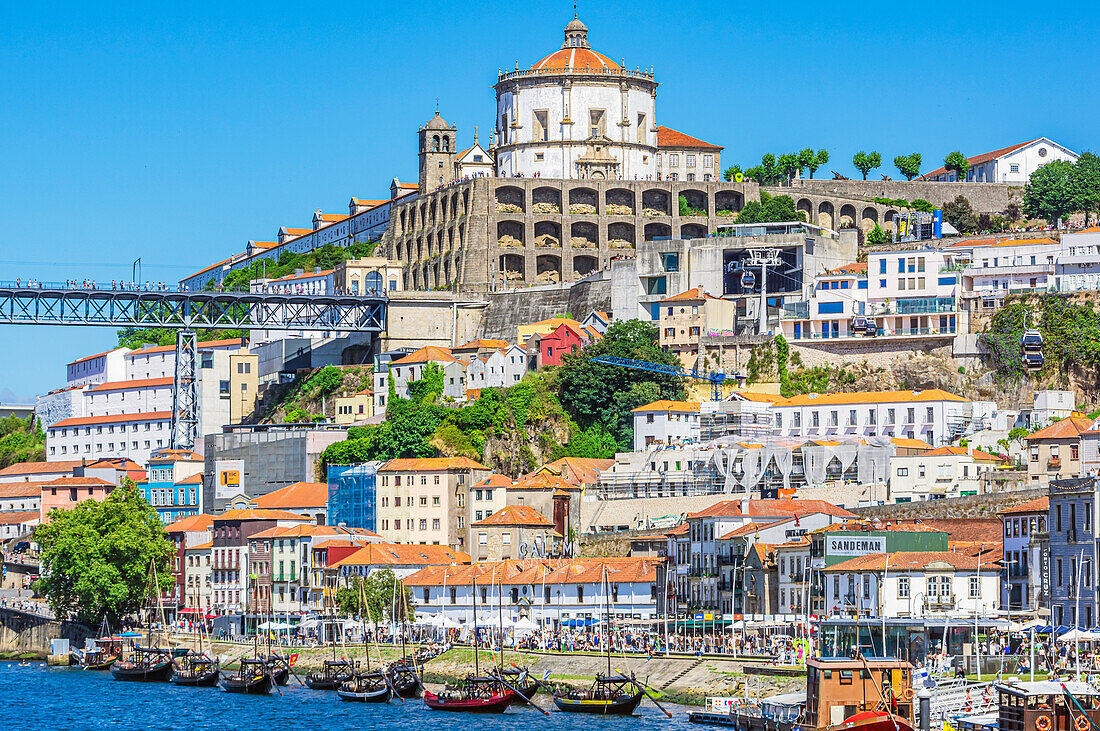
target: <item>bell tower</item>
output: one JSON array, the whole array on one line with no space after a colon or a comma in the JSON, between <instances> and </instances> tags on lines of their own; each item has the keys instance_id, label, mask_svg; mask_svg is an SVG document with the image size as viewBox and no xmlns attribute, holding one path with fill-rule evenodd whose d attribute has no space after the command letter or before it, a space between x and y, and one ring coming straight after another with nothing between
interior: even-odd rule
<instances>
[{"instance_id":1,"label":"bell tower","mask_svg":"<svg viewBox=\"0 0 1100 731\"><path fill-rule=\"evenodd\" d=\"M437 110L432 118L419 129L419 190L422 195L454 181L455 175L456 145L457 129L443 119Z\"/></svg>"}]
</instances>

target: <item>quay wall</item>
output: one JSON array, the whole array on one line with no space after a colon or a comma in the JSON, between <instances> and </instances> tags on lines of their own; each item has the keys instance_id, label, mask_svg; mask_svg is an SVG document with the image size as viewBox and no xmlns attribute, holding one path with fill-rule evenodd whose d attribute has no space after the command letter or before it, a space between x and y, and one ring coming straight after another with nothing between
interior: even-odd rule
<instances>
[{"instance_id":1,"label":"quay wall","mask_svg":"<svg viewBox=\"0 0 1100 731\"><path fill-rule=\"evenodd\" d=\"M95 635L91 628L78 623L47 618L8 608L0 608L0 657L31 656L44 660L50 653L50 641L54 639L65 638L70 640L70 644L75 647L82 646L84 639Z\"/></svg>"}]
</instances>

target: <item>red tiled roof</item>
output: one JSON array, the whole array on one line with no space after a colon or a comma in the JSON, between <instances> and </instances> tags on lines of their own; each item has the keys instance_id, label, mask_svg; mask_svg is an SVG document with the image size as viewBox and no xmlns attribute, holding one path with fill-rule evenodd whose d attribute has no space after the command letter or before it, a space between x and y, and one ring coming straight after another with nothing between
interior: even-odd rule
<instances>
[{"instance_id":1,"label":"red tiled roof","mask_svg":"<svg viewBox=\"0 0 1100 731\"><path fill-rule=\"evenodd\" d=\"M539 512L530 506L526 505L508 505L485 518L472 524L477 526L509 525L552 528L554 524L549 521Z\"/></svg>"},{"instance_id":2,"label":"red tiled roof","mask_svg":"<svg viewBox=\"0 0 1100 731\"><path fill-rule=\"evenodd\" d=\"M787 401L788 405L797 406L806 406L863 403L904 403L930 401L944 401L965 402L971 400L961 396L939 389L927 389L920 391L879 391L821 394L803 394L792 397Z\"/></svg>"},{"instance_id":3,"label":"red tiled roof","mask_svg":"<svg viewBox=\"0 0 1100 731\"><path fill-rule=\"evenodd\" d=\"M62 477L51 481L41 483L42 486L54 486L58 487L65 486L94 486L115 487L114 483L108 481L97 477Z\"/></svg>"},{"instance_id":4,"label":"red tiled roof","mask_svg":"<svg viewBox=\"0 0 1100 731\"><path fill-rule=\"evenodd\" d=\"M470 585L475 577L479 585L504 584L514 585L555 584L601 583L604 576L612 583L628 582L651 583L656 580L657 565L664 563L664 558L642 557L622 558L528 559L523 561L513 560L494 562L481 562L467 566L427 567L407 577L403 582L407 586L457 586Z\"/></svg>"},{"instance_id":5,"label":"red tiled roof","mask_svg":"<svg viewBox=\"0 0 1100 731\"><path fill-rule=\"evenodd\" d=\"M202 456L193 451L184 449L157 449L149 459L149 463L170 462L184 461L199 462L204 461Z\"/></svg>"},{"instance_id":6,"label":"red tiled roof","mask_svg":"<svg viewBox=\"0 0 1100 731\"><path fill-rule=\"evenodd\" d=\"M489 468L469 458L463 456L461 457L427 458L402 458L390 460L378 469L378 472L402 472L458 470L488 470Z\"/></svg>"},{"instance_id":7,"label":"red tiled roof","mask_svg":"<svg viewBox=\"0 0 1100 731\"><path fill-rule=\"evenodd\" d=\"M857 275L861 274L866 275L868 271L868 266L867 262L856 262L841 266L826 272L826 276Z\"/></svg>"},{"instance_id":8,"label":"red tiled roof","mask_svg":"<svg viewBox=\"0 0 1100 731\"><path fill-rule=\"evenodd\" d=\"M160 386L171 386L174 380L171 376L164 378L136 379L131 380L108 382L95 386L89 389L90 392L113 391L120 390L157 387Z\"/></svg>"},{"instance_id":9,"label":"red tiled roof","mask_svg":"<svg viewBox=\"0 0 1100 731\"><path fill-rule=\"evenodd\" d=\"M202 514L182 518L166 526L165 531L169 533L178 532L192 532L208 530L213 526L214 516Z\"/></svg>"},{"instance_id":10,"label":"red tiled roof","mask_svg":"<svg viewBox=\"0 0 1100 731\"><path fill-rule=\"evenodd\" d=\"M102 424L113 424L121 422L171 420L172 411L159 411L143 413L110 415L87 417L78 417L61 420L49 427L50 430L75 426L82 426Z\"/></svg>"},{"instance_id":11,"label":"red tiled roof","mask_svg":"<svg viewBox=\"0 0 1100 731\"><path fill-rule=\"evenodd\" d=\"M239 520L297 520L305 522L310 521L308 517L287 511L274 509L233 509L214 517L215 522L221 522Z\"/></svg>"},{"instance_id":12,"label":"red tiled roof","mask_svg":"<svg viewBox=\"0 0 1100 731\"><path fill-rule=\"evenodd\" d=\"M1019 143L1003 148L971 157L966 158L971 167L985 163L1003 156L1038 141L1043 138L1038 138L1025 142ZM947 172L946 167L941 167L937 169L922 175L917 180L929 179L943 174Z\"/></svg>"},{"instance_id":13,"label":"red tiled roof","mask_svg":"<svg viewBox=\"0 0 1100 731\"><path fill-rule=\"evenodd\" d=\"M700 402L663 400L659 400L633 409L632 412L664 411L671 412L700 412Z\"/></svg>"},{"instance_id":14,"label":"red tiled roof","mask_svg":"<svg viewBox=\"0 0 1100 731\"><path fill-rule=\"evenodd\" d=\"M371 543L364 546L357 551L332 564L333 567L344 566L399 565L408 566L469 564L471 558L468 554L439 545L421 545L382 543Z\"/></svg>"},{"instance_id":15,"label":"red tiled roof","mask_svg":"<svg viewBox=\"0 0 1100 731\"><path fill-rule=\"evenodd\" d=\"M657 144L659 148L679 148L700 149L721 150L725 148L714 145L703 141L688 135L664 126L658 126L657 131Z\"/></svg>"},{"instance_id":16,"label":"red tiled roof","mask_svg":"<svg viewBox=\"0 0 1100 731\"><path fill-rule=\"evenodd\" d=\"M451 354L449 349L437 346L425 346L397 360L391 361L389 365L396 365L417 364L431 362L455 362L459 360Z\"/></svg>"},{"instance_id":17,"label":"red tiled roof","mask_svg":"<svg viewBox=\"0 0 1100 731\"><path fill-rule=\"evenodd\" d=\"M661 303L682 301L711 300L721 299L709 294L701 287L695 287L674 295L665 298L659 301Z\"/></svg>"},{"instance_id":18,"label":"red tiled roof","mask_svg":"<svg viewBox=\"0 0 1100 731\"><path fill-rule=\"evenodd\" d=\"M493 474L471 486L477 488L485 488L508 487L512 486L513 482L511 478L502 474Z\"/></svg>"},{"instance_id":19,"label":"red tiled roof","mask_svg":"<svg viewBox=\"0 0 1100 731\"><path fill-rule=\"evenodd\" d=\"M252 500L259 509L283 509L292 510L296 508L312 508L323 507L327 504L328 494L328 483L297 482L264 495L256 497Z\"/></svg>"},{"instance_id":20,"label":"red tiled roof","mask_svg":"<svg viewBox=\"0 0 1100 731\"><path fill-rule=\"evenodd\" d=\"M74 365L86 361L102 357L114 351L107 351L87 356L78 359L70 362L66 365Z\"/></svg>"},{"instance_id":21,"label":"red tiled roof","mask_svg":"<svg viewBox=\"0 0 1100 731\"><path fill-rule=\"evenodd\" d=\"M978 449L968 449L967 447L955 446L945 446L927 451L922 456L946 456L950 455L961 456L970 456L979 461L1001 461L1000 457L990 454Z\"/></svg>"},{"instance_id":22,"label":"red tiled roof","mask_svg":"<svg viewBox=\"0 0 1100 731\"><path fill-rule=\"evenodd\" d=\"M598 481L599 473L615 465L615 459L584 458L576 457L566 457L544 464L535 473L548 473L559 477L566 482L575 486L594 483Z\"/></svg>"},{"instance_id":23,"label":"red tiled roof","mask_svg":"<svg viewBox=\"0 0 1100 731\"><path fill-rule=\"evenodd\" d=\"M902 571L923 569L934 563L945 563L959 570L979 570L979 557L952 551L915 551L889 554L878 553L859 556L825 568L824 571L829 573L881 570L885 569ZM980 566L994 572L1000 570L1000 563L983 557Z\"/></svg>"},{"instance_id":24,"label":"red tiled roof","mask_svg":"<svg viewBox=\"0 0 1100 731\"><path fill-rule=\"evenodd\" d=\"M0 499L36 497L40 497L41 493L41 482L20 482L0 483Z\"/></svg>"},{"instance_id":25,"label":"red tiled roof","mask_svg":"<svg viewBox=\"0 0 1100 731\"><path fill-rule=\"evenodd\" d=\"M1077 438L1081 433L1091 429L1094 421L1086 417L1078 417L1074 416L1060 420L1025 437L1026 441L1049 439L1068 439Z\"/></svg>"},{"instance_id":26,"label":"red tiled roof","mask_svg":"<svg viewBox=\"0 0 1100 731\"><path fill-rule=\"evenodd\" d=\"M34 521L39 520L42 514L36 510L32 512L0 512L0 525L17 525Z\"/></svg>"},{"instance_id":27,"label":"red tiled roof","mask_svg":"<svg viewBox=\"0 0 1100 731\"><path fill-rule=\"evenodd\" d=\"M1001 515L1010 515L1026 513L1045 513L1049 512L1049 496L1045 495L1015 506L1011 507L1001 511Z\"/></svg>"},{"instance_id":28,"label":"red tiled roof","mask_svg":"<svg viewBox=\"0 0 1100 731\"><path fill-rule=\"evenodd\" d=\"M1002 521L998 518L980 518L976 519L949 518L945 519L921 519L918 524L934 530L946 532L950 540L962 541L983 542L987 544L997 543L1001 541L1003 529ZM891 521L891 529L900 528L908 524L915 524L917 519Z\"/></svg>"},{"instance_id":29,"label":"red tiled roof","mask_svg":"<svg viewBox=\"0 0 1100 731\"><path fill-rule=\"evenodd\" d=\"M211 341L202 341L197 343L197 348L200 349L224 348L236 346L241 346L243 342L243 338L234 338ZM175 352L176 348L175 345L167 345L163 346L154 346L132 351L126 354L127 359L157 353Z\"/></svg>"},{"instance_id":30,"label":"red tiled roof","mask_svg":"<svg viewBox=\"0 0 1100 731\"><path fill-rule=\"evenodd\" d=\"M0 477L37 474L53 474L70 472L86 463L82 460L63 460L61 461L48 461L23 462L12 464L0 470Z\"/></svg>"}]
</instances>

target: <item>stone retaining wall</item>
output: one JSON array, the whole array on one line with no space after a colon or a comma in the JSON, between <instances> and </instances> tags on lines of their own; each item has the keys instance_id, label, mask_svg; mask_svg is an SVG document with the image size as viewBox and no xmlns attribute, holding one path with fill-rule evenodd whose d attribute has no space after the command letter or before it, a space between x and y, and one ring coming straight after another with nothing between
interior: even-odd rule
<instances>
[{"instance_id":1,"label":"stone retaining wall","mask_svg":"<svg viewBox=\"0 0 1100 731\"><path fill-rule=\"evenodd\" d=\"M800 191L805 194L862 200L878 197L909 200L924 199L938 206L961 195L968 199L976 212L1003 212L1011 201L1022 205L1024 187L1000 183L986 183L911 181L800 179L793 181L790 186L783 186L775 191L795 198Z\"/></svg>"},{"instance_id":2,"label":"stone retaining wall","mask_svg":"<svg viewBox=\"0 0 1100 731\"><path fill-rule=\"evenodd\" d=\"M1005 492L928 501L867 507L850 508L848 509L864 518L885 520L894 519L904 519L995 518L1001 511L1047 494L1046 489L1029 489L1012 492Z\"/></svg>"}]
</instances>

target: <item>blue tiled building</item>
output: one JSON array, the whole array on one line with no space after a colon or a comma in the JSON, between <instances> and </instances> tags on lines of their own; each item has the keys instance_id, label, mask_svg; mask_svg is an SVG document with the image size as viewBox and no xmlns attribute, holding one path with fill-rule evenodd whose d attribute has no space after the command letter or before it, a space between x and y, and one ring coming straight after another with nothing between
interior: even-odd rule
<instances>
[{"instance_id":1,"label":"blue tiled building","mask_svg":"<svg viewBox=\"0 0 1100 731\"><path fill-rule=\"evenodd\" d=\"M153 453L148 461L146 482L138 484L145 497L157 512L163 523L167 525L185 517L197 515L201 512L201 503L204 463L202 457L193 451L164 449Z\"/></svg>"},{"instance_id":2,"label":"blue tiled building","mask_svg":"<svg viewBox=\"0 0 1100 731\"><path fill-rule=\"evenodd\" d=\"M1100 620L1097 610L1096 551L1097 477L1081 477L1049 481L1049 548L1042 567L1043 580L1049 583L1049 591L1042 592L1048 597L1052 624L1093 628Z\"/></svg>"},{"instance_id":3,"label":"blue tiled building","mask_svg":"<svg viewBox=\"0 0 1100 731\"><path fill-rule=\"evenodd\" d=\"M328 521L330 525L352 528L364 528L372 531L376 531L376 472L382 462L369 462L363 464L346 466L336 465L329 466L327 480L329 489L328 504Z\"/></svg>"}]
</instances>

